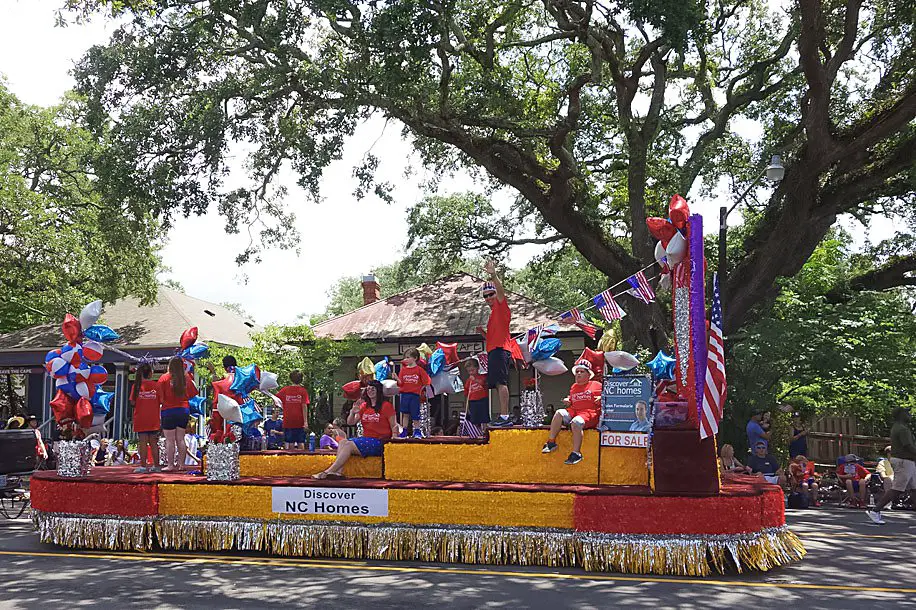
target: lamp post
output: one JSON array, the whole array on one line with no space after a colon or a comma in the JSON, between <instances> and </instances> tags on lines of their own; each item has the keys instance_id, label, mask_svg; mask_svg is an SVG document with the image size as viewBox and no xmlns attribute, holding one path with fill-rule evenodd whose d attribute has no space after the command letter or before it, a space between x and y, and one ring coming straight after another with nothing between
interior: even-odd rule
<instances>
[{"instance_id":1,"label":"lamp post","mask_svg":"<svg viewBox=\"0 0 916 610\"><path fill-rule=\"evenodd\" d=\"M739 197L731 207L720 206L720 222L718 244L719 251L718 271L720 290L720 300L725 301L724 293L727 276L727 258L726 254L727 232L727 217L748 195L761 181L765 177L772 183L779 183L786 174L779 155L773 155L770 163L755 179Z\"/></svg>"}]
</instances>

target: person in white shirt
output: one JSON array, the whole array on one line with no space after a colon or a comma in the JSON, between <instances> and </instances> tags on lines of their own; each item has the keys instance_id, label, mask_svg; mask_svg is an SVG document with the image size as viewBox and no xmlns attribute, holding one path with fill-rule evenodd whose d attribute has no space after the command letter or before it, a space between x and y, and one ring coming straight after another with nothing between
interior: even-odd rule
<instances>
[{"instance_id":1,"label":"person in white shirt","mask_svg":"<svg viewBox=\"0 0 916 610\"><path fill-rule=\"evenodd\" d=\"M196 456L200 445L200 438L196 433L196 419L192 418L189 421L187 430L185 436L185 441L187 452L184 462L185 467L200 467L200 459Z\"/></svg>"}]
</instances>

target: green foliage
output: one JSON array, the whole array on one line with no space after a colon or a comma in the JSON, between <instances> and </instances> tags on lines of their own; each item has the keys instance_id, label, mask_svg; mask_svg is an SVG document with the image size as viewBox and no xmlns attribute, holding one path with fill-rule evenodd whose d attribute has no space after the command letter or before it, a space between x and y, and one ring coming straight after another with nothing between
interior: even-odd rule
<instances>
[{"instance_id":1,"label":"green foliage","mask_svg":"<svg viewBox=\"0 0 916 610\"><path fill-rule=\"evenodd\" d=\"M862 263L848 251L849 237L835 233L820 245L808 262L796 276L783 282L779 296L769 312L732 339L734 345L728 361L729 397L721 434L737 447L745 447L744 426L752 412L785 403L813 418L826 415L849 415L857 417L875 434L886 434L891 409L898 404L910 402L916 388L913 360L916 355L916 318L912 311L912 295L900 290L857 293L849 302L837 303L829 299L829 293Z\"/></svg>"},{"instance_id":2,"label":"green foliage","mask_svg":"<svg viewBox=\"0 0 916 610\"><path fill-rule=\"evenodd\" d=\"M82 101L71 96L54 108L39 108L20 103L0 80L0 261L0 281L5 295L0 301L0 333L44 322L59 320L66 311L76 312L89 301L99 298L109 303L131 293L148 301L155 296L155 274L158 268L159 225L144 209L130 209L125 203L105 197L98 188L97 175L99 156L103 146L79 125L84 108Z\"/></svg>"},{"instance_id":3,"label":"green foliage","mask_svg":"<svg viewBox=\"0 0 916 610\"><path fill-rule=\"evenodd\" d=\"M333 381L333 374L341 365L343 355L366 351L370 346L364 342L350 338L339 341L315 338L314 334L308 326L271 326L252 336L253 347L241 348L210 343L210 361L219 369L223 356L233 355L241 366L254 363L262 370L277 373L281 387L290 383L289 373L295 369L303 372L303 383L309 391L313 402L315 418L308 423L312 430L320 434L321 428L330 418L330 396L339 391ZM257 392L252 395L263 407L271 404L267 397ZM205 380L211 380L204 360L197 370Z\"/></svg>"}]
</instances>

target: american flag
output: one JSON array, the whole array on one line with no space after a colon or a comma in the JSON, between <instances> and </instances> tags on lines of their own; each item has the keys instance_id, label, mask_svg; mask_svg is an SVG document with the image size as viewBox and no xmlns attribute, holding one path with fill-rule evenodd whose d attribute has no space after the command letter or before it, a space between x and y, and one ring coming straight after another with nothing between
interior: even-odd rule
<instances>
[{"instance_id":1,"label":"american flag","mask_svg":"<svg viewBox=\"0 0 916 610\"><path fill-rule=\"evenodd\" d=\"M486 374L488 371L488 354L485 352L481 352L475 356L475 357L479 364L479 372L482 374Z\"/></svg>"},{"instance_id":2,"label":"american flag","mask_svg":"<svg viewBox=\"0 0 916 610\"><path fill-rule=\"evenodd\" d=\"M468 421L467 418L467 411L459 413L459 435L463 437L474 438L481 438L483 434L481 427Z\"/></svg>"},{"instance_id":3,"label":"american flag","mask_svg":"<svg viewBox=\"0 0 916 610\"><path fill-rule=\"evenodd\" d=\"M527 341L528 349L529 353L534 350L539 340L544 329L544 325L538 325L537 327L531 328L527 331Z\"/></svg>"},{"instance_id":4,"label":"american flag","mask_svg":"<svg viewBox=\"0 0 916 610\"><path fill-rule=\"evenodd\" d=\"M606 321L610 322L618 319L622 319L626 314L617 304L614 299L610 288L603 292L593 298L593 301L596 307Z\"/></svg>"},{"instance_id":5,"label":"american flag","mask_svg":"<svg viewBox=\"0 0 916 610\"><path fill-rule=\"evenodd\" d=\"M705 390L700 419L700 438L706 438L718 433L718 424L722 417L727 391L726 376L724 356L724 343L722 331L722 312L718 277L716 273L713 278L713 299L710 320Z\"/></svg>"},{"instance_id":6,"label":"american flag","mask_svg":"<svg viewBox=\"0 0 916 610\"><path fill-rule=\"evenodd\" d=\"M586 333L590 338L595 339L598 328L587 322L577 308L572 308L571 310L564 312L560 315L560 321L574 324Z\"/></svg>"},{"instance_id":7,"label":"american flag","mask_svg":"<svg viewBox=\"0 0 916 610\"><path fill-rule=\"evenodd\" d=\"M640 271L626 279L631 288L627 289L627 293L646 303L654 302L655 298L655 294L648 282L643 272Z\"/></svg>"}]
</instances>

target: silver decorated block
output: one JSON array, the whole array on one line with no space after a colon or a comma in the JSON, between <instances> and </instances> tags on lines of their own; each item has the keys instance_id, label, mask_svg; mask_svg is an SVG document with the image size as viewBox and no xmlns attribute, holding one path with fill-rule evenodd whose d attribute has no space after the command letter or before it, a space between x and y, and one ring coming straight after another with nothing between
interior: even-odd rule
<instances>
[{"instance_id":1,"label":"silver decorated block","mask_svg":"<svg viewBox=\"0 0 916 610\"><path fill-rule=\"evenodd\" d=\"M230 481L237 480L240 476L239 443L212 443L207 446L206 457L206 479L212 481Z\"/></svg>"},{"instance_id":2,"label":"silver decorated block","mask_svg":"<svg viewBox=\"0 0 916 610\"><path fill-rule=\"evenodd\" d=\"M531 428L538 427L544 424L544 420L546 415L543 405L541 391L537 390L526 390L522 392L520 403L520 407L521 421L523 426Z\"/></svg>"},{"instance_id":3,"label":"silver decorated block","mask_svg":"<svg viewBox=\"0 0 916 610\"><path fill-rule=\"evenodd\" d=\"M91 446L89 442L85 441L65 441L63 440L58 442L57 447L58 457L58 464L57 471L60 476L65 477L78 478L88 476L91 469L90 457L91 453Z\"/></svg>"}]
</instances>

